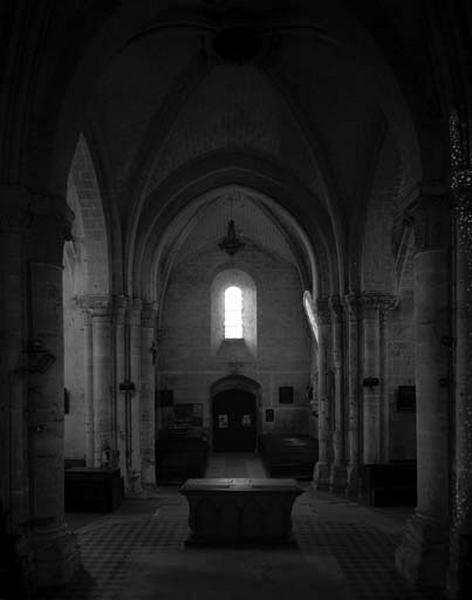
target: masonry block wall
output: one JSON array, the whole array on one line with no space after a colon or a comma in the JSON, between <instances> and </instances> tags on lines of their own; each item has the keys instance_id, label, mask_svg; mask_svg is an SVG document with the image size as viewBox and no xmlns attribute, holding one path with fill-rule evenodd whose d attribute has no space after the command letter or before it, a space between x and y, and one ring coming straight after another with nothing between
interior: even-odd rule
<instances>
[{"instance_id":1,"label":"masonry block wall","mask_svg":"<svg viewBox=\"0 0 472 600\"><path fill-rule=\"evenodd\" d=\"M160 320L161 338L159 346L158 389L173 390L174 403L201 403L203 407L203 426L211 431L211 408L210 387L216 381L235 372L255 380L261 387L259 414L263 432L279 431L305 433L314 433L307 393L310 374L310 339L302 304L303 292L297 272L293 265L252 245L248 243L245 248L233 258L229 258L216 247L204 250L197 254L188 256L174 267L162 305ZM218 348L214 349L211 342L212 318L212 283L219 272L235 268L248 274L255 283L257 298L257 349L254 351L241 341L231 340L222 341ZM294 387L294 400L292 405L279 405L279 389L282 385ZM266 422L265 411L268 407L274 410L274 422Z\"/></svg>"}]
</instances>

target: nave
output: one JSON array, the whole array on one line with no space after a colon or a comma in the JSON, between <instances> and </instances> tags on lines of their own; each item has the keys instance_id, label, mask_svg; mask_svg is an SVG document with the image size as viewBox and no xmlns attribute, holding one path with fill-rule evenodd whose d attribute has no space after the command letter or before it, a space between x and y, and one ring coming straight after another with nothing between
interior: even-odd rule
<instances>
[{"instance_id":1,"label":"nave","mask_svg":"<svg viewBox=\"0 0 472 600\"><path fill-rule=\"evenodd\" d=\"M311 482L300 482L305 491L296 501L293 511L294 546L267 548L188 548L183 545L188 535L188 508L185 498L178 493L178 487L162 486L146 497L127 499L117 511L106 515L95 513L67 513L66 518L77 535L85 571L73 581L69 588L58 595L43 595L40 600L169 600L264 599L315 598L319 600L431 600L435 598L410 589L395 570L393 558L409 509L405 508L372 509L336 496L314 490ZM265 477L265 469L257 455L241 453L219 453L210 455L206 472L206 477Z\"/></svg>"}]
</instances>

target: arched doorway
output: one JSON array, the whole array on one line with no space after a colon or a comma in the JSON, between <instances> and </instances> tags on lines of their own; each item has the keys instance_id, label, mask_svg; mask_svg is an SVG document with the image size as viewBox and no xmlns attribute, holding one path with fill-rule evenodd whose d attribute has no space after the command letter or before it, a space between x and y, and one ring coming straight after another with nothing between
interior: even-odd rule
<instances>
[{"instance_id":1,"label":"arched doorway","mask_svg":"<svg viewBox=\"0 0 472 600\"><path fill-rule=\"evenodd\" d=\"M212 407L213 417L213 450L217 452L226 452L230 451L241 452L255 452L257 437L256 412L256 396L248 391L240 389L228 389L217 394L213 399Z\"/></svg>"},{"instance_id":2,"label":"arched doorway","mask_svg":"<svg viewBox=\"0 0 472 600\"><path fill-rule=\"evenodd\" d=\"M212 445L215 452L254 452L257 447L258 423L258 402L261 388L257 382L247 377L239 375L230 375L217 381L211 386L212 426L213 441Z\"/></svg>"}]
</instances>

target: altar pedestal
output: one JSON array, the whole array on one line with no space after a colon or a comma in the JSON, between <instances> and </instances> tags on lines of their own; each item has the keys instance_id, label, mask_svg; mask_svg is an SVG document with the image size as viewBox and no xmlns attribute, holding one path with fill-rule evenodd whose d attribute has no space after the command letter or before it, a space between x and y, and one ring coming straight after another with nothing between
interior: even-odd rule
<instances>
[{"instance_id":1,"label":"altar pedestal","mask_svg":"<svg viewBox=\"0 0 472 600\"><path fill-rule=\"evenodd\" d=\"M249 544L282 544L293 543L291 536L292 521L290 516L295 498L303 492L294 479L279 479L207 478L205 479L188 479L179 491L187 498L189 505L189 525L193 533L186 544L234 545Z\"/></svg>"}]
</instances>

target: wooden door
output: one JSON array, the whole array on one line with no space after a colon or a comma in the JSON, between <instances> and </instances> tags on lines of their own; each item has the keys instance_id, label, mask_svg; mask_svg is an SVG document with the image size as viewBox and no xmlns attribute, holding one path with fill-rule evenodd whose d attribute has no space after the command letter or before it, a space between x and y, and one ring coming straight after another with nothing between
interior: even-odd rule
<instances>
[{"instance_id":1,"label":"wooden door","mask_svg":"<svg viewBox=\"0 0 472 600\"><path fill-rule=\"evenodd\" d=\"M256 399L254 395L246 391L234 389L221 392L213 398L213 450L219 452L233 451L238 452L255 452L257 431L256 422Z\"/></svg>"}]
</instances>

